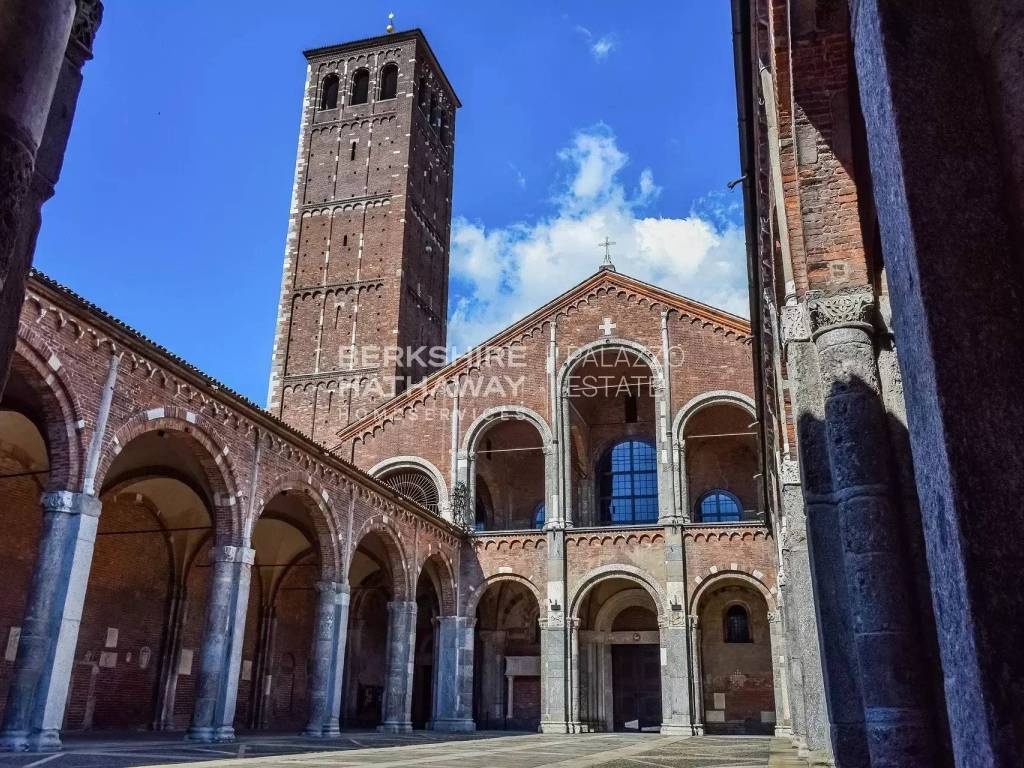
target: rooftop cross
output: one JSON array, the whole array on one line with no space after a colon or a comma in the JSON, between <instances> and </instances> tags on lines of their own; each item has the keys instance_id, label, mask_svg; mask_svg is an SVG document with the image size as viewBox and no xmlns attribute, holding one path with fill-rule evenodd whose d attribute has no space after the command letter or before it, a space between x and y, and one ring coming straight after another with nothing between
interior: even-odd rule
<instances>
[{"instance_id":1,"label":"rooftop cross","mask_svg":"<svg viewBox=\"0 0 1024 768\"><path fill-rule=\"evenodd\" d=\"M617 243L611 240L606 236L603 242L598 245L603 248L605 252L604 259L600 269L616 271L611 259L611 247Z\"/></svg>"}]
</instances>

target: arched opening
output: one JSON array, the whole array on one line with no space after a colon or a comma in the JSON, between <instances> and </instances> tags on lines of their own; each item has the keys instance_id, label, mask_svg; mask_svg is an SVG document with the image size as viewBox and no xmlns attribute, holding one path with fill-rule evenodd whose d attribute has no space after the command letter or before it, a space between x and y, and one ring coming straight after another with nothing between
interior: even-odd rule
<instances>
[{"instance_id":1,"label":"arched opening","mask_svg":"<svg viewBox=\"0 0 1024 768\"><path fill-rule=\"evenodd\" d=\"M770 626L768 619L768 607L764 597L758 590L743 580L726 577L700 597L699 609L700 687L706 733L712 734L772 734L775 726L775 697Z\"/></svg>"},{"instance_id":2,"label":"arched opening","mask_svg":"<svg viewBox=\"0 0 1024 768\"><path fill-rule=\"evenodd\" d=\"M358 105L368 103L370 75L368 69L360 69L355 72L352 77L352 85L351 90L350 105Z\"/></svg>"},{"instance_id":3,"label":"arched opening","mask_svg":"<svg viewBox=\"0 0 1024 768\"><path fill-rule=\"evenodd\" d=\"M383 67L380 74L379 99L384 100L395 98L397 94L398 76L398 66L392 62Z\"/></svg>"},{"instance_id":4,"label":"arched opening","mask_svg":"<svg viewBox=\"0 0 1024 768\"><path fill-rule=\"evenodd\" d=\"M101 492L102 507L71 675L64 725L66 731L97 730L178 730L189 726L197 693L199 666L212 569L208 556L215 529L212 501L223 479L210 476L206 467L214 461L195 435L172 428L155 428L128 442L106 470Z\"/></svg>"},{"instance_id":5,"label":"arched opening","mask_svg":"<svg viewBox=\"0 0 1024 768\"><path fill-rule=\"evenodd\" d=\"M36 564L42 520L39 499L49 483L52 455L46 434L47 417L62 420L60 414L52 412L31 382L43 385L22 358L15 356L0 407L0 528L4 533L0 540L0 560L3 564L3 595L0 599L0 641L7 652L0 666L0 718L3 713L14 668L13 655L21 634L26 604Z\"/></svg>"},{"instance_id":6,"label":"arched opening","mask_svg":"<svg viewBox=\"0 0 1024 768\"><path fill-rule=\"evenodd\" d=\"M569 432L568 461L572 492L571 507L575 523L582 525L651 525L659 520L659 490L657 464L654 374L641 355L628 348L599 348L586 353L566 376L563 385L568 402L563 410Z\"/></svg>"},{"instance_id":7,"label":"arched opening","mask_svg":"<svg viewBox=\"0 0 1024 768\"><path fill-rule=\"evenodd\" d=\"M587 729L600 731L658 732L662 722L662 671L657 606L648 591L629 579L610 577L594 584L579 604L578 660L579 720Z\"/></svg>"},{"instance_id":8,"label":"arched opening","mask_svg":"<svg viewBox=\"0 0 1024 768\"><path fill-rule=\"evenodd\" d=\"M539 605L533 591L515 580L500 580L487 587L480 599L476 611L474 662L474 719L478 730L514 730L535 731L539 727L541 710Z\"/></svg>"},{"instance_id":9,"label":"arched opening","mask_svg":"<svg viewBox=\"0 0 1024 768\"><path fill-rule=\"evenodd\" d=\"M703 407L686 420L683 430L686 482L688 499L684 500L693 521L711 524L758 520L761 515L757 479L759 471L756 429L751 425L756 418L743 407L731 402L716 402Z\"/></svg>"},{"instance_id":10,"label":"arched opening","mask_svg":"<svg viewBox=\"0 0 1024 768\"><path fill-rule=\"evenodd\" d=\"M389 623L388 604L395 599L395 579L387 544L382 533L370 532L360 542L353 554L349 568L350 604L344 675L342 722L346 727L373 728L381 724L384 688L387 672L388 627Z\"/></svg>"},{"instance_id":11,"label":"arched opening","mask_svg":"<svg viewBox=\"0 0 1024 768\"><path fill-rule=\"evenodd\" d=\"M301 490L284 490L268 501L254 527L251 543L256 555L251 578L235 718L236 728L299 730L308 722L309 713L311 652L316 626L316 582L324 575L311 498Z\"/></svg>"},{"instance_id":12,"label":"arched opening","mask_svg":"<svg viewBox=\"0 0 1024 768\"><path fill-rule=\"evenodd\" d=\"M435 560L431 559L424 566L417 580L416 591L416 602L417 606L413 670L411 720L414 729L425 729L431 723L433 716L437 643L436 638L437 631L436 622L441 613L441 580L444 576Z\"/></svg>"},{"instance_id":13,"label":"arched opening","mask_svg":"<svg viewBox=\"0 0 1024 768\"><path fill-rule=\"evenodd\" d=\"M321 91L320 110L337 109L338 103L340 80L337 74L331 73L322 80Z\"/></svg>"},{"instance_id":14,"label":"arched opening","mask_svg":"<svg viewBox=\"0 0 1024 768\"><path fill-rule=\"evenodd\" d=\"M413 467L400 467L388 471L380 476L381 481L388 485L401 494L433 513L438 515L440 511L440 498L438 489L434 480L426 471Z\"/></svg>"},{"instance_id":15,"label":"arched opening","mask_svg":"<svg viewBox=\"0 0 1024 768\"><path fill-rule=\"evenodd\" d=\"M471 464L476 476L474 508L476 512L476 525L478 530L515 530L535 528L535 511L545 500L545 460L543 438L537 426L529 418L496 418L484 425L471 444Z\"/></svg>"}]
</instances>

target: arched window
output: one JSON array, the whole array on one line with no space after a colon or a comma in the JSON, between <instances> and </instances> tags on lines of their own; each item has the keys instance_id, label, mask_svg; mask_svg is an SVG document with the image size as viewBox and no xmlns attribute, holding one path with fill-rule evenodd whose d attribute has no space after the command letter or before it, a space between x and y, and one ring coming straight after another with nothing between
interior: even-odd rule
<instances>
[{"instance_id":1,"label":"arched window","mask_svg":"<svg viewBox=\"0 0 1024 768\"><path fill-rule=\"evenodd\" d=\"M545 522L545 502L541 502L534 508L533 519L533 529L542 529Z\"/></svg>"},{"instance_id":2,"label":"arched window","mask_svg":"<svg viewBox=\"0 0 1024 768\"><path fill-rule=\"evenodd\" d=\"M324 78L321 88L320 110L334 109L338 106L339 84L339 78L337 74L329 74Z\"/></svg>"},{"instance_id":3,"label":"arched window","mask_svg":"<svg viewBox=\"0 0 1024 768\"><path fill-rule=\"evenodd\" d=\"M397 491L435 514L439 512L439 496L437 488L432 479L422 471L411 469L399 469L382 477L382 481Z\"/></svg>"},{"instance_id":4,"label":"arched window","mask_svg":"<svg viewBox=\"0 0 1024 768\"><path fill-rule=\"evenodd\" d=\"M749 617L747 610L742 605L732 605L727 610L725 614L725 637L724 639L726 643L751 643L752 639L750 634Z\"/></svg>"},{"instance_id":5,"label":"arched window","mask_svg":"<svg viewBox=\"0 0 1024 768\"><path fill-rule=\"evenodd\" d=\"M368 103L369 85L369 71L365 69L360 69L354 73L352 81L352 88L350 101L350 105L358 105Z\"/></svg>"},{"instance_id":6,"label":"arched window","mask_svg":"<svg viewBox=\"0 0 1024 768\"><path fill-rule=\"evenodd\" d=\"M398 70L397 64L389 63L382 68L380 76L379 97L380 100L392 99L396 97L397 92Z\"/></svg>"},{"instance_id":7,"label":"arched window","mask_svg":"<svg viewBox=\"0 0 1024 768\"><path fill-rule=\"evenodd\" d=\"M704 494L698 503L699 522L710 523L727 523L740 521L742 511L737 497L725 490L715 489Z\"/></svg>"},{"instance_id":8,"label":"arched window","mask_svg":"<svg viewBox=\"0 0 1024 768\"><path fill-rule=\"evenodd\" d=\"M658 520L657 475L655 449L651 444L638 440L627 440L614 445L603 457L598 470L599 481L600 519L605 524L652 523Z\"/></svg>"}]
</instances>

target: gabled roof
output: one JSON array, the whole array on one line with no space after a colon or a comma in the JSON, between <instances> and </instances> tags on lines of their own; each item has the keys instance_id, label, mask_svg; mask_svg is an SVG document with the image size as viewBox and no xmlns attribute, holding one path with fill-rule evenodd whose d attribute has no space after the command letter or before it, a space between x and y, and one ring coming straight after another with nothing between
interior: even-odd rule
<instances>
[{"instance_id":1,"label":"gabled roof","mask_svg":"<svg viewBox=\"0 0 1024 768\"><path fill-rule=\"evenodd\" d=\"M371 425L379 422L383 415L400 409L425 393L431 391L447 379L451 379L468 369L471 363L481 358L475 351L490 347L499 347L510 342L532 327L576 302L598 288L609 285L642 295L652 302L692 317L701 319L741 336L749 336L751 332L750 323L741 317L610 269L601 269L583 281L488 339L469 350L458 358L385 403L379 408L338 431L339 443L333 450Z\"/></svg>"}]
</instances>

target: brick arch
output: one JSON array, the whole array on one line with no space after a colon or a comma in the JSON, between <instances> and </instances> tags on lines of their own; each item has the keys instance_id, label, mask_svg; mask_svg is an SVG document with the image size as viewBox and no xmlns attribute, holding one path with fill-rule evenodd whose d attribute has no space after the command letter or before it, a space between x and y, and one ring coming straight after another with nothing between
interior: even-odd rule
<instances>
[{"instance_id":1,"label":"brick arch","mask_svg":"<svg viewBox=\"0 0 1024 768\"><path fill-rule=\"evenodd\" d=\"M704 408L719 405L731 405L743 409L752 416L756 418L756 405L752 398L742 393L729 390L717 390L702 393L692 398L680 408L673 421L672 432L673 440L678 443L689 419Z\"/></svg>"},{"instance_id":2,"label":"brick arch","mask_svg":"<svg viewBox=\"0 0 1024 768\"><path fill-rule=\"evenodd\" d=\"M351 560L362 541L370 534L377 534L384 543L392 573L393 600L410 601L415 593L410 585L409 570L401 541L401 537L392 519L386 515L378 513L369 517L352 536L352 545L345 567L344 580L347 582Z\"/></svg>"},{"instance_id":3,"label":"brick arch","mask_svg":"<svg viewBox=\"0 0 1024 768\"><path fill-rule=\"evenodd\" d=\"M25 377L28 384L39 396L43 404L44 432L50 470L47 490L77 490L80 486L84 455L84 448L78 426L81 422L73 393L60 360L51 350L38 332L20 326L11 367Z\"/></svg>"},{"instance_id":4,"label":"brick arch","mask_svg":"<svg viewBox=\"0 0 1024 768\"><path fill-rule=\"evenodd\" d=\"M325 580L339 580L342 568L342 557L339 546L340 539L336 518L329 504L330 497L319 481L315 477L299 471L291 471L277 478L258 499L254 517L245 523L246 540L250 539L256 524L262 516L267 504L280 494L287 491L297 491L305 497L307 511L316 533L321 563L321 577Z\"/></svg>"},{"instance_id":5,"label":"brick arch","mask_svg":"<svg viewBox=\"0 0 1024 768\"><path fill-rule=\"evenodd\" d=\"M612 564L595 568L586 574L568 600L567 614L573 618L578 618L579 609L585 597L594 586L603 581L617 578L633 582L648 592L656 607L659 618L664 617L667 601L664 591L655 577L649 573L634 566L623 564Z\"/></svg>"},{"instance_id":6,"label":"brick arch","mask_svg":"<svg viewBox=\"0 0 1024 768\"><path fill-rule=\"evenodd\" d=\"M607 337L589 343L576 350L563 364L558 374L557 381L557 390L561 397L565 395L565 380L579 363L593 354L605 351L618 349L632 352L649 367L657 383L655 388L663 391L665 382L664 370L654 353L641 343L628 339L616 337Z\"/></svg>"},{"instance_id":7,"label":"brick arch","mask_svg":"<svg viewBox=\"0 0 1024 768\"><path fill-rule=\"evenodd\" d=\"M456 595L456 578L453 570L447 559L436 551L424 558L418 569L417 579L425 574L429 577L432 577L428 568L432 563L435 567L434 574L437 578L431 578L441 603L440 615L445 616L452 616L457 615Z\"/></svg>"},{"instance_id":8,"label":"brick arch","mask_svg":"<svg viewBox=\"0 0 1024 768\"><path fill-rule=\"evenodd\" d=\"M134 414L115 430L113 435L104 447L96 477L96 487L102 489L108 472L116 457L136 439L146 434L160 430L178 433L186 436L187 442L201 466L215 497L209 500L213 507L210 511L217 543L239 543L243 542L243 498L239 492L235 473L227 447L219 444L209 433L204 424L206 420L196 413L174 407L152 409Z\"/></svg>"},{"instance_id":9,"label":"brick arch","mask_svg":"<svg viewBox=\"0 0 1024 768\"><path fill-rule=\"evenodd\" d=\"M465 616L470 619L474 619L480 601L492 585L502 582L510 582L522 585L533 595L537 602L540 618L544 618L547 614L547 607L542 598L539 588L529 579L522 575L511 573L501 573L487 577L467 598Z\"/></svg>"},{"instance_id":10,"label":"brick arch","mask_svg":"<svg viewBox=\"0 0 1024 768\"><path fill-rule=\"evenodd\" d=\"M692 615L696 615L701 608L701 603L706 595L718 588L732 582L738 582L752 589L763 597L769 612L777 610L776 602L774 593L757 574L760 572L736 568L727 569L717 566L711 566L708 571L710 575L706 577L696 576L695 580L698 585L690 597L690 605L689 610Z\"/></svg>"}]
</instances>

